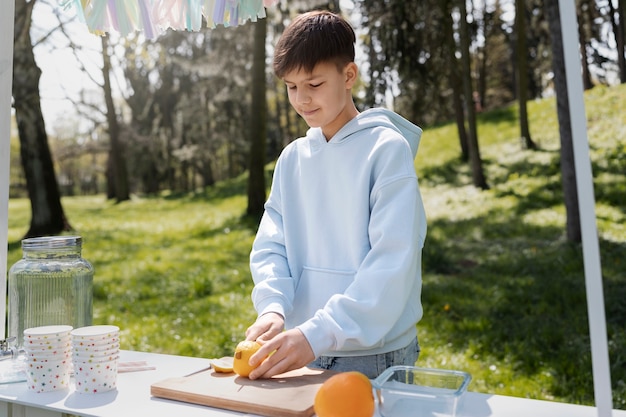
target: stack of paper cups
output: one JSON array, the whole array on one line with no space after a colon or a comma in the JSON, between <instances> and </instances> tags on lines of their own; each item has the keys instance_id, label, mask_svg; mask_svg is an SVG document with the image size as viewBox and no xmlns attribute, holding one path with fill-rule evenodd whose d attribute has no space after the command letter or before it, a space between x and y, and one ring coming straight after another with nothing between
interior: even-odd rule
<instances>
[{"instance_id":1,"label":"stack of paper cups","mask_svg":"<svg viewBox=\"0 0 626 417\"><path fill-rule=\"evenodd\" d=\"M67 389L70 381L70 375L72 370L70 334L73 326L62 325L44 326L24 329L24 348L26 356L26 373L28 389L38 393Z\"/></svg>"},{"instance_id":2,"label":"stack of paper cups","mask_svg":"<svg viewBox=\"0 0 626 417\"><path fill-rule=\"evenodd\" d=\"M93 394L105 392L115 389L118 370L119 348L119 327L110 325L80 327L71 331L72 357L76 388L76 392Z\"/></svg>"}]
</instances>

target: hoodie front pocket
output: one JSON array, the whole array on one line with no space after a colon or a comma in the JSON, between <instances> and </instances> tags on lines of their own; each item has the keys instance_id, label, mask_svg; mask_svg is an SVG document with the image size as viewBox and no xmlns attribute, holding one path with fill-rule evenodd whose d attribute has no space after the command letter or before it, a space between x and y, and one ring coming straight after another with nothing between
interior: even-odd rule
<instances>
[{"instance_id":1,"label":"hoodie front pocket","mask_svg":"<svg viewBox=\"0 0 626 417\"><path fill-rule=\"evenodd\" d=\"M316 311L323 308L332 296L338 294L343 294L353 281L355 273L354 271L346 271L304 267L296 290L293 307L293 312L289 318L288 323L288 327L294 327L313 317Z\"/></svg>"}]
</instances>

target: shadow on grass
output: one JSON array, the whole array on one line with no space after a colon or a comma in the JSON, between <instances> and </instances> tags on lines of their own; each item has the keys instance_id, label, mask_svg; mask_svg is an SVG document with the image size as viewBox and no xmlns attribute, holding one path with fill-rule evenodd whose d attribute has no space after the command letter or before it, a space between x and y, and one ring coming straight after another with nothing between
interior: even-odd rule
<instances>
[{"instance_id":1,"label":"shadow on grass","mask_svg":"<svg viewBox=\"0 0 626 417\"><path fill-rule=\"evenodd\" d=\"M8 251L10 252L16 250L21 249L21 240L16 240L18 241L8 242Z\"/></svg>"},{"instance_id":2,"label":"shadow on grass","mask_svg":"<svg viewBox=\"0 0 626 417\"><path fill-rule=\"evenodd\" d=\"M524 224L523 220L537 211L549 210L564 205L559 151L539 150L543 156L499 166L489 180L494 186L491 191L496 198L513 197L517 204L506 212L486 207L480 217L461 221L440 220L429 223L429 232L424 251L424 280L423 299L425 315L422 323L441 344L486 363L492 358L507 364L518 374L532 380L540 376L548 382L544 392L573 403L594 404L594 398L586 291L582 246L564 241L564 230L556 227ZM625 242L600 241L605 307L615 408L626 409L626 307ZM626 168L624 153L613 149L592 165L596 201L623 212L626 208L626 182L622 179ZM467 164L459 160L449 160L443 165L424 168L420 179L428 184L468 185L470 174ZM491 166L498 161L484 160L485 166ZM506 112L496 117L508 117Z\"/></svg>"},{"instance_id":3,"label":"shadow on grass","mask_svg":"<svg viewBox=\"0 0 626 417\"><path fill-rule=\"evenodd\" d=\"M563 204L563 193L561 179L560 152L556 151L548 151L539 149L532 152L541 152L552 154L548 163L522 161L504 166L498 171L508 176L514 173L520 176L546 179L545 183L531 192L522 194L513 187L501 187L493 191L498 196L514 196L519 200L518 213L537 208L543 208ZM602 174L623 176L626 171L626 156L620 153L618 149L610 149L602 162L593 161L591 169L594 176L594 188L596 202L601 202L619 209L623 212L626 211L626 182L615 178L601 183L598 178ZM442 183L460 185L453 179L457 172L463 172L462 161L452 162L432 170L426 170L428 177L439 178ZM509 178L494 176L489 179L495 184L505 184ZM485 164L494 162L485 160Z\"/></svg>"},{"instance_id":4,"label":"shadow on grass","mask_svg":"<svg viewBox=\"0 0 626 417\"><path fill-rule=\"evenodd\" d=\"M503 123L508 124L512 123L518 120L517 108L513 106L508 106L495 109L491 110L477 114L477 120L482 124L499 124Z\"/></svg>"},{"instance_id":5,"label":"shadow on grass","mask_svg":"<svg viewBox=\"0 0 626 417\"><path fill-rule=\"evenodd\" d=\"M236 196L247 195L248 177L247 172L237 177L221 181L209 187L205 187L201 190L193 193L177 194L172 194L165 197L168 199L173 199L188 198L193 201L211 201L222 200ZM268 187L271 183L273 172L273 165L269 164L265 170L265 182Z\"/></svg>"},{"instance_id":6,"label":"shadow on grass","mask_svg":"<svg viewBox=\"0 0 626 417\"><path fill-rule=\"evenodd\" d=\"M457 222L439 220L428 226L434 231L427 240L424 253L424 278L423 301L429 316L425 316L425 324L442 337L442 341L461 353L471 348L478 357L495 358L511 365L515 372L530 377L546 372L550 373L552 384L546 388L549 393L574 403L593 404L593 384L582 247L562 240L563 231L557 228L521 224L519 212L556 204L560 197L540 198L541 190L535 190L532 196L520 200L520 205L504 221L501 214L485 213L481 218ZM626 279L623 273L626 244L601 241L602 264L614 394L616 407L624 408L626 371L624 352L626 346ZM499 232L524 228L526 237L510 238L511 234ZM531 198L540 200L531 206L525 202Z\"/></svg>"},{"instance_id":7,"label":"shadow on grass","mask_svg":"<svg viewBox=\"0 0 626 417\"><path fill-rule=\"evenodd\" d=\"M471 179L471 173L466 162L458 158L449 160L445 163L434 166L424 167L420 169L420 174L419 176L420 184L427 183L432 186L443 184L454 186L463 186L467 184L470 177Z\"/></svg>"}]
</instances>

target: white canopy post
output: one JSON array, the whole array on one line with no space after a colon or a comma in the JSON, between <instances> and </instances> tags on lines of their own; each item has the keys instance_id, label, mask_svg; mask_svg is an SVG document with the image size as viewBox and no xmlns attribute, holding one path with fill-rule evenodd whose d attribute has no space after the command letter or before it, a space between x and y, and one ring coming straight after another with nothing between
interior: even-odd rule
<instances>
[{"instance_id":1,"label":"white canopy post","mask_svg":"<svg viewBox=\"0 0 626 417\"><path fill-rule=\"evenodd\" d=\"M589 150L584 100L576 13L574 0L559 0L560 13L569 105L580 216L586 288L592 359L593 378L595 402L599 417L610 417L613 409L607 334L598 234L596 224L594 187Z\"/></svg>"},{"instance_id":2,"label":"white canopy post","mask_svg":"<svg viewBox=\"0 0 626 417\"><path fill-rule=\"evenodd\" d=\"M6 294L7 280L8 234L8 207L9 191L11 118L12 80L14 27L14 1L7 1L3 6L5 11L0 14L0 246L0 294ZM0 304L0 339L4 339L5 333L6 304L4 295Z\"/></svg>"}]
</instances>

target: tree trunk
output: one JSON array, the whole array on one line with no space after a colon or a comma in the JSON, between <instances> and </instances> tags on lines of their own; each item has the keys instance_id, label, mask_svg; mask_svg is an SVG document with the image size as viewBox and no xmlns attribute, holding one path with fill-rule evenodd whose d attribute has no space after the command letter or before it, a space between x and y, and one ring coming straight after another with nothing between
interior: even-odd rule
<instances>
[{"instance_id":1,"label":"tree trunk","mask_svg":"<svg viewBox=\"0 0 626 417\"><path fill-rule=\"evenodd\" d=\"M462 83L459 69L458 60L456 56L456 44L454 39L453 26L453 19L446 3L442 2L438 4L442 7L442 16L444 16L445 43L445 47L448 51L448 58L453 65L451 65L449 74L450 78L450 84L453 90L453 96L452 98L455 111L455 118L461 151L461 160L465 162L469 161L468 139L465 127L465 115L462 98Z\"/></svg>"},{"instance_id":2,"label":"tree trunk","mask_svg":"<svg viewBox=\"0 0 626 417\"><path fill-rule=\"evenodd\" d=\"M590 10L594 5L587 0L578 3L577 10L578 30L581 59L583 86L584 90L588 90L594 87L591 78L591 74L589 68L588 59L587 44L588 42L586 33L590 31L589 26L593 24Z\"/></svg>"},{"instance_id":3,"label":"tree trunk","mask_svg":"<svg viewBox=\"0 0 626 417\"><path fill-rule=\"evenodd\" d=\"M552 47L553 70L556 95L561 149L560 154L560 160L564 201L566 212L566 232L568 241L575 242L581 242L581 231L577 189L574 160L574 155L566 77L559 7L558 1L547 1L545 4L548 21Z\"/></svg>"},{"instance_id":4,"label":"tree trunk","mask_svg":"<svg viewBox=\"0 0 626 417\"><path fill-rule=\"evenodd\" d=\"M490 52L487 46L487 38L482 48L479 48L480 52L478 56L479 61L476 66L478 74L476 93L474 96L475 105L478 112L482 111L487 104L486 100L487 88L488 64L490 56ZM486 21L489 19L485 2L483 0L482 9L482 29L486 39L488 36L487 27L490 24Z\"/></svg>"},{"instance_id":5,"label":"tree trunk","mask_svg":"<svg viewBox=\"0 0 626 417\"><path fill-rule=\"evenodd\" d=\"M107 187L111 192L110 197L114 196L116 202L126 201L130 199L129 192L126 162L120 138L120 130L111 91L110 74L111 68L107 36L101 36L103 63L103 77L104 81L103 85L104 95L107 111L108 130L110 143L109 161L107 165L108 174L106 179L112 182L112 186Z\"/></svg>"},{"instance_id":6,"label":"tree trunk","mask_svg":"<svg viewBox=\"0 0 626 417\"><path fill-rule=\"evenodd\" d=\"M267 29L267 19L259 19L254 25L254 44L252 74L252 92L250 132L249 136L251 141L249 161L249 175L247 192L248 196L247 215L253 217L260 218L263 212L266 197L265 188L265 156L267 129L267 117L265 59L266 58L265 45Z\"/></svg>"},{"instance_id":7,"label":"tree trunk","mask_svg":"<svg viewBox=\"0 0 626 417\"><path fill-rule=\"evenodd\" d=\"M474 186L481 189L487 189L489 188L486 182L483 171L478 142L477 131L476 118L473 95L472 81L471 77L469 29L467 19L466 5L465 0L461 0L459 5L460 15L460 40L462 60L462 73L464 93L464 99L468 125L468 149L473 181Z\"/></svg>"},{"instance_id":8,"label":"tree trunk","mask_svg":"<svg viewBox=\"0 0 626 417\"><path fill-rule=\"evenodd\" d=\"M468 135L465 126L465 115L462 95L461 81L458 73L456 70L452 70L454 74L452 74L453 98L455 113L455 119L461 151L461 161L468 162L470 158L469 157Z\"/></svg>"},{"instance_id":9,"label":"tree trunk","mask_svg":"<svg viewBox=\"0 0 626 417\"><path fill-rule=\"evenodd\" d=\"M618 49L617 47L620 64L620 82L626 83L626 0L619 0L618 4L619 10L619 34L618 32L619 40L617 41Z\"/></svg>"},{"instance_id":10,"label":"tree trunk","mask_svg":"<svg viewBox=\"0 0 626 417\"><path fill-rule=\"evenodd\" d=\"M626 17L626 0L619 0L617 10L615 9L612 1L608 2L610 10L610 17L617 48L617 58L620 82L622 83L626 83L626 50L625 46L626 40L626 22L623 21Z\"/></svg>"},{"instance_id":11,"label":"tree trunk","mask_svg":"<svg viewBox=\"0 0 626 417\"><path fill-rule=\"evenodd\" d=\"M31 205L31 223L25 237L53 235L72 230L62 208L59 189L56 178L40 103L39 86L41 71L37 66L35 61L30 34L32 11L36 1L16 0L15 6L14 51L12 92L20 143L20 154Z\"/></svg>"},{"instance_id":12,"label":"tree trunk","mask_svg":"<svg viewBox=\"0 0 626 417\"><path fill-rule=\"evenodd\" d=\"M516 0L515 5L516 9L515 18L516 46L517 64L517 88L519 108L520 137L522 149L536 149L537 147L531 138L528 119L527 105L528 97L528 59L526 37L526 11L525 0Z\"/></svg>"},{"instance_id":13,"label":"tree trunk","mask_svg":"<svg viewBox=\"0 0 626 417\"><path fill-rule=\"evenodd\" d=\"M212 186L216 183L212 165L210 158L203 158L198 161L199 167L198 166L202 179L204 188ZM204 137L210 137L211 127L211 108L207 104L208 99L209 101L208 93L205 92L203 97L202 106L207 112L207 117L201 119L201 125L202 133Z\"/></svg>"}]
</instances>

